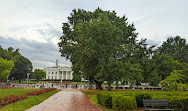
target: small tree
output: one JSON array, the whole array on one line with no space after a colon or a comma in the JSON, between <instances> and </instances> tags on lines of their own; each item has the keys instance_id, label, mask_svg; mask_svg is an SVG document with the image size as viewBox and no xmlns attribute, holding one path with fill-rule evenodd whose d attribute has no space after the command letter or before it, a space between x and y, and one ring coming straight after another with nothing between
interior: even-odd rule
<instances>
[{"instance_id":1,"label":"small tree","mask_svg":"<svg viewBox=\"0 0 188 111\"><path fill-rule=\"evenodd\" d=\"M5 80L7 76L7 74L11 71L14 66L14 62L12 61L8 61L5 59L0 59L0 80Z\"/></svg>"},{"instance_id":2,"label":"small tree","mask_svg":"<svg viewBox=\"0 0 188 111\"><path fill-rule=\"evenodd\" d=\"M32 74L32 78L37 80L37 82L41 79L46 77L46 72L44 72L44 71L39 69L35 69L35 70Z\"/></svg>"},{"instance_id":3,"label":"small tree","mask_svg":"<svg viewBox=\"0 0 188 111\"><path fill-rule=\"evenodd\" d=\"M162 86L165 90L174 91L180 91L184 88L188 87L185 83L184 85L183 82L185 78L185 76L181 74L183 72L180 70L173 70L173 72L169 75L171 76L169 76L165 79L160 82Z\"/></svg>"}]
</instances>

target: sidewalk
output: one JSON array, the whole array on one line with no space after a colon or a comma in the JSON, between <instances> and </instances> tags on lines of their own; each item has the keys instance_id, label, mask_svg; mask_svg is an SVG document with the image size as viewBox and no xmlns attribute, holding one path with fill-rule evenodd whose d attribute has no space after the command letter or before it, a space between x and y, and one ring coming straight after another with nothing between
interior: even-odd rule
<instances>
[{"instance_id":1,"label":"sidewalk","mask_svg":"<svg viewBox=\"0 0 188 111\"><path fill-rule=\"evenodd\" d=\"M69 89L70 88L66 89L65 89L57 93L49 98L38 105L34 106L26 111L102 111L102 110L94 105L81 91L77 90Z\"/></svg>"}]
</instances>

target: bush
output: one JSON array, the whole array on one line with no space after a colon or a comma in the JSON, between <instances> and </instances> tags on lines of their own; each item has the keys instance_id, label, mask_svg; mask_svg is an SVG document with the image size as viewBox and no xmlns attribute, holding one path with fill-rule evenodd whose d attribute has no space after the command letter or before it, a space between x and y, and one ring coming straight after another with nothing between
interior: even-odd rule
<instances>
[{"instance_id":1,"label":"bush","mask_svg":"<svg viewBox=\"0 0 188 111\"><path fill-rule=\"evenodd\" d=\"M37 91L34 91L26 93L26 95L32 96L36 96L44 93L47 92L57 89L55 88L45 88L45 89Z\"/></svg>"},{"instance_id":2,"label":"bush","mask_svg":"<svg viewBox=\"0 0 188 111\"><path fill-rule=\"evenodd\" d=\"M17 101L22 100L28 97L25 96L27 95L7 95L9 96L4 96L4 97L0 99L0 106L4 106Z\"/></svg>"},{"instance_id":3,"label":"bush","mask_svg":"<svg viewBox=\"0 0 188 111\"><path fill-rule=\"evenodd\" d=\"M168 99L168 107L171 108L175 109L175 111L187 111L188 109L188 97L172 97Z\"/></svg>"},{"instance_id":4,"label":"bush","mask_svg":"<svg viewBox=\"0 0 188 111\"><path fill-rule=\"evenodd\" d=\"M112 108L119 111L123 111L129 109L136 109L137 108L137 104L135 98L130 96L115 95L112 97Z\"/></svg>"},{"instance_id":5,"label":"bush","mask_svg":"<svg viewBox=\"0 0 188 111\"><path fill-rule=\"evenodd\" d=\"M184 91L173 91L175 92L169 91L113 91L109 92L101 92L97 94L98 103L104 106L110 107L115 107L117 110L126 109L126 104L127 105L129 101L127 103L125 98L125 101L124 98L124 97L128 97L126 96L132 97L134 98L136 102L138 107L142 107L143 105L143 99L166 99L168 102L168 107L172 109L175 109L175 111L188 111L188 92ZM119 98L120 100L114 100L114 97L116 98ZM120 101L124 101L125 102L123 103L119 103ZM125 106L122 106L122 104L125 105ZM114 96L119 96L117 97Z\"/></svg>"},{"instance_id":6,"label":"bush","mask_svg":"<svg viewBox=\"0 0 188 111\"><path fill-rule=\"evenodd\" d=\"M150 95L147 93L138 93L137 95L136 93L135 99L136 97L137 106L139 107L143 107L143 99L151 99L152 98L151 95Z\"/></svg>"},{"instance_id":7,"label":"bush","mask_svg":"<svg viewBox=\"0 0 188 111\"><path fill-rule=\"evenodd\" d=\"M98 93L97 96L98 103L104 106L110 107L111 109L112 105L112 95L108 93Z\"/></svg>"}]
</instances>

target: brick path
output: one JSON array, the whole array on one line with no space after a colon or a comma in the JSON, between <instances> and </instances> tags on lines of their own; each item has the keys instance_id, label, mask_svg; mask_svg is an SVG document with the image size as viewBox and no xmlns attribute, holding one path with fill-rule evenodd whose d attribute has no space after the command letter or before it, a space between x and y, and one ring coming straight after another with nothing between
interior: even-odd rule
<instances>
[{"instance_id":1,"label":"brick path","mask_svg":"<svg viewBox=\"0 0 188 111\"><path fill-rule=\"evenodd\" d=\"M69 89L65 89L61 91L52 96L38 105L34 106L26 111L102 111L102 110L94 105L81 91Z\"/></svg>"}]
</instances>

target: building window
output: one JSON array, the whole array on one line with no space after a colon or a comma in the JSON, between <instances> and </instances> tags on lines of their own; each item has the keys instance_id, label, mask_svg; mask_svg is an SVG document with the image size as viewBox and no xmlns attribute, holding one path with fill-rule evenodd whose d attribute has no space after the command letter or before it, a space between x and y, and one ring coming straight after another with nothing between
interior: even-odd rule
<instances>
[{"instance_id":1,"label":"building window","mask_svg":"<svg viewBox=\"0 0 188 111\"><path fill-rule=\"evenodd\" d=\"M48 80L50 78L48 75Z\"/></svg>"},{"instance_id":2,"label":"building window","mask_svg":"<svg viewBox=\"0 0 188 111\"><path fill-rule=\"evenodd\" d=\"M50 74L50 72L47 73Z\"/></svg>"},{"instance_id":3,"label":"building window","mask_svg":"<svg viewBox=\"0 0 188 111\"><path fill-rule=\"evenodd\" d=\"M53 75L53 72L52 73Z\"/></svg>"},{"instance_id":4,"label":"building window","mask_svg":"<svg viewBox=\"0 0 188 111\"><path fill-rule=\"evenodd\" d=\"M57 73L58 72L54 73L57 74Z\"/></svg>"}]
</instances>

